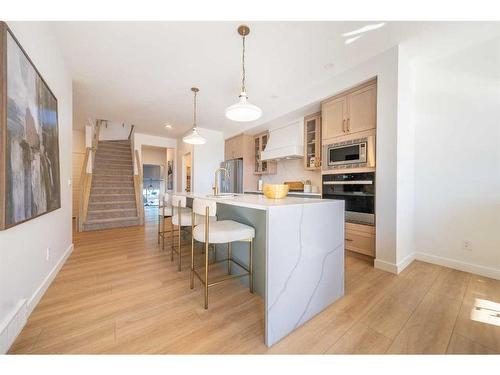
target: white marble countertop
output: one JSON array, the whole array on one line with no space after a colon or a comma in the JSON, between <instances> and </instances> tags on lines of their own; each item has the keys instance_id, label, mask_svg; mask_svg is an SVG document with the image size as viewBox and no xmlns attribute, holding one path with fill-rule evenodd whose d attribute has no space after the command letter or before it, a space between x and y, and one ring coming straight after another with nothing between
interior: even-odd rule
<instances>
[{"instance_id":1,"label":"white marble countertop","mask_svg":"<svg viewBox=\"0 0 500 375\"><path fill-rule=\"evenodd\" d=\"M321 197L321 193L317 192L312 192L294 191L290 191L289 190L288 195L305 196L316 196L320 198ZM253 190L248 190L243 193L256 194L263 194L263 191Z\"/></svg>"},{"instance_id":2,"label":"white marble countertop","mask_svg":"<svg viewBox=\"0 0 500 375\"><path fill-rule=\"evenodd\" d=\"M214 200L222 204L226 204L235 206L251 208L263 210L267 210L272 207L278 207L309 204L329 204L336 203L336 200L326 200L315 198L293 197L286 197L282 199L269 199L262 195L252 194L237 194L233 197L219 198L209 196L205 194L187 193L182 192L173 194L178 195L185 196L189 198L198 198Z\"/></svg>"}]
</instances>

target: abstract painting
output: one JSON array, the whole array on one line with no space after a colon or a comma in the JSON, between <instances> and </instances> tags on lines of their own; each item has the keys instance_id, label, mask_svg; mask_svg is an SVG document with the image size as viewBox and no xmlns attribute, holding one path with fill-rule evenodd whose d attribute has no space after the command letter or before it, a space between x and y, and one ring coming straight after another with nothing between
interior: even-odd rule
<instances>
[{"instance_id":1,"label":"abstract painting","mask_svg":"<svg viewBox=\"0 0 500 375\"><path fill-rule=\"evenodd\" d=\"M0 124L0 155L0 168L2 184L0 195L2 202L0 206L0 229L8 228L60 208L60 180L59 157L57 100L27 55L6 25L2 22L0 50L2 56L0 84L3 92L1 96L2 110Z\"/></svg>"}]
</instances>

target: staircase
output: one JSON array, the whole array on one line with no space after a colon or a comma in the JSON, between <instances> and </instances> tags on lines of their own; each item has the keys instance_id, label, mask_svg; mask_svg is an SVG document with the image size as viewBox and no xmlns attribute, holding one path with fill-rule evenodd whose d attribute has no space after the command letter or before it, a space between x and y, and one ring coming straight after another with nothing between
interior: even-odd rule
<instances>
[{"instance_id":1,"label":"staircase","mask_svg":"<svg viewBox=\"0 0 500 375\"><path fill-rule=\"evenodd\" d=\"M83 225L83 230L88 231L120 227L134 226L140 224L136 202L133 175L134 171L130 141L125 140L121 141L99 141L96 153L91 186L87 218Z\"/></svg>"}]
</instances>

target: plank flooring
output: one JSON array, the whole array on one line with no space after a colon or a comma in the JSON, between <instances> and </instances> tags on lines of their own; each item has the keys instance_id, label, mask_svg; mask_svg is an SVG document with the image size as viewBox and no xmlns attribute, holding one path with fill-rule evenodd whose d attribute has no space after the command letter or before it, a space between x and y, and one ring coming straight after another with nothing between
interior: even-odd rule
<instances>
[{"instance_id":1,"label":"plank flooring","mask_svg":"<svg viewBox=\"0 0 500 375\"><path fill-rule=\"evenodd\" d=\"M346 292L345 296L271 348L264 346L264 302L261 297L251 294L237 279L210 289L210 306L207 312L203 307L203 292L199 282L190 291L188 270L190 242L184 245L183 271L178 273L176 262L170 262L170 251L161 252L157 240L156 211L149 209L145 227L120 228L74 234L74 251L30 317L27 324L9 351L13 354L133 353L182 354L186 353L241 354L327 353L332 354L430 353L439 354L500 354L500 281L421 262L415 261L398 276L374 269L371 264L357 257L346 256ZM213 266L214 273L223 271Z\"/></svg>"}]
</instances>

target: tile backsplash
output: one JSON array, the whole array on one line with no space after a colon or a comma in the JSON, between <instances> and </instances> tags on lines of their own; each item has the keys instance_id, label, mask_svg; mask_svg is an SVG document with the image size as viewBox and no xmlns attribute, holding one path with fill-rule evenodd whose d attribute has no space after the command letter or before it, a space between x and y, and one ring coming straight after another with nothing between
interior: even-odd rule
<instances>
[{"instance_id":1,"label":"tile backsplash","mask_svg":"<svg viewBox=\"0 0 500 375\"><path fill-rule=\"evenodd\" d=\"M291 159L289 160L281 160L277 162L277 173L273 175L263 175L262 177L263 183L271 183L275 184L282 183L286 181L301 181L310 180L312 185L317 187L319 192L321 188L321 174L320 170L314 171L304 170L304 163L303 159Z\"/></svg>"}]
</instances>

